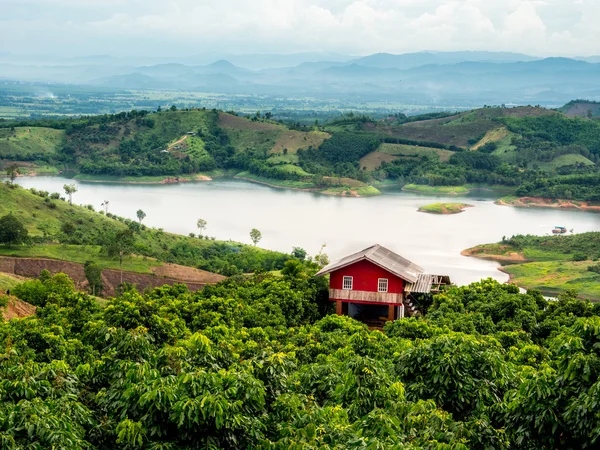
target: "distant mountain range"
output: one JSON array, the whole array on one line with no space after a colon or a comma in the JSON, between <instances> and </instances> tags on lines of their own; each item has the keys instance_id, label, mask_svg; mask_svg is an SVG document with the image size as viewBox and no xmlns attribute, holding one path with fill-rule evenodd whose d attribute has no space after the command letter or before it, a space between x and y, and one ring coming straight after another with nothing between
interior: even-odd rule
<instances>
[{"instance_id":1,"label":"distant mountain range","mask_svg":"<svg viewBox=\"0 0 600 450\"><path fill-rule=\"evenodd\" d=\"M343 55L310 53L291 55L233 55L207 64L208 55L203 55L167 60L150 60L148 64L137 64L142 58L127 60L101 55L53 61L44 56L38 63L9 55L0 55L0 79L8 80L84 84L126 89L149 89L222 92L228 94L245 94L291 96L307 96L321 98L352 98L377 101L388 100L413 104L441 104L463 106L504 103L558 105L575 98L600 99L600 57L572 58L539 58L517 53L475 51L471 52L422 52L395 55L380 53L358 58Z\"/></svg>"}]
</instances>

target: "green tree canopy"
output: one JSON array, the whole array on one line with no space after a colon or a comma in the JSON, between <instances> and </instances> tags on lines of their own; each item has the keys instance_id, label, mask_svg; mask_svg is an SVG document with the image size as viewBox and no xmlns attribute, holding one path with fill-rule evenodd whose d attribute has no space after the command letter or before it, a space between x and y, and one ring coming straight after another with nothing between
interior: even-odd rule
<instances>
[{"instance_id":1,"label":"green tree canopy","mask_svg":"<svg viewBox=\"0 0 600 450\"><path fill-rule=\"evenodd\" d=\"M0 218L0 243L11 245L17 244L21 244L27 241L28 237L28 232L20 220L11 213L10 213Z\"/></svg>"}]
</instances>

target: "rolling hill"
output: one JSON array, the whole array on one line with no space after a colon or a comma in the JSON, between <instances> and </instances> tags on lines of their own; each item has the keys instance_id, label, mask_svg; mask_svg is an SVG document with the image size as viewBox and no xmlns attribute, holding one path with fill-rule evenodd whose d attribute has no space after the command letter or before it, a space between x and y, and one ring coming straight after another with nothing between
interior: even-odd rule
<instances>
[{"instance_id":1,"label":"rolling hill","mask_svg":"<svg viewBox=\"0 0 600 450\"><path fill-rule=\"evenodd\" d=\"M353 180L367 187L371 182L385 180L434 186L460 186L472 183L510 186L530 195L543 193L553 198L574 195L580 200L594 200L596 165L600 157L600 121L566 115L561 112L540 107L488 107L457 113L438 113L409 117L399 114L376 120L366 116L350 114L341 116L321 125L306 126L272 121L269 115L242 116L217 110L197 109L179 110L175 108L156 112L140 111L75 119L0 123L0 132L8 137L0 142L0 153L4 167L15 161L22 165L45 164L61 169L75 169L82 177L111 180L117 179L154 181L198 178L226 173L277 186L316 190L328 193L345 193L354 187L352 182L341 185L339 180ZM551 190L540 179L553 176L551 183L568 184ZM584 192L577 186L582 184L588 186ZM583 181L576 181L578 176L588 177ZM572 110L573 102L564 108Z\"/></svg>"},{"instance_id":2,"label":"rolling hill","mask_svg":"<svg viewBox=\"0 0 600 450\"><path fill-rule=\"evenodd\" d=\"M202 269L225 275L250 272L259 269L270 270L274 267L282 267L289 255L229 241L224 242L178 235L146 227L135 221L93 211L91 206L85 207L73 205L48 193L35 190L26 190L18 186L0 183L0 217L9 214L14 215L27 229L34 245L30 246L0 246L0 255L12 257L47 258L81 264L91 259L107 269L119 269L119 259L111 256L101 250L116 240L119 233L132 231L132 240L126 253L131 255L124 258L123 269L135 273L153 273L157 275L200 282L205 274L204 281L222 279L203 272L194 272L193 268Z\"/></svg>"}]
</instances>

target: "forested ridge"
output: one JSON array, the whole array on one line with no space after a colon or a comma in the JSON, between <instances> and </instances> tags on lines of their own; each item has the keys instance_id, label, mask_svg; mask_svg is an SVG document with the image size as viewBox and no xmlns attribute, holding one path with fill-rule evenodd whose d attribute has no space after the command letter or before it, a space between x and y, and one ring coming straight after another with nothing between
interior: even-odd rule
<instances>
[{"instance_id":1,"label":"forested ridge","mask_svg":"<svg viewBox=\"0 0 600 450\"><path fill-rule=\"evenodd\" d=\"M488 280L451 290L435 297L424 318L403 319L387 324L383 331L369 331L365 325L348 318L328 315L323 300L326 293L325 279L313 277L314 269L290 260L280 275L258 274L249 278L232 279L197 293L189 293L184 286L165 287L143 294L130 290L101 306L83 292L74 292L72 282L63 275L42 274L41 279L20 284L10 292L38 306L36 316L0 323L0 337L4 350L0 365L0 439L3 448L125 448L172 449L215 448L498 449L596 448L600 434L598 403L600 399L600 308L567 294L551 303L535 292L520 294L517 288Z\"/></svg>"},{"instance_id":2,"label":"forested ridge","mask_svg":"<svg viewBox=\"0 0 600 450\"><path fill-rule=\"evenodd\" d=\"M387 180L402 184L413 183L434 186L457 186L476 184L503 186L515 190L517 195L596 201L600 199L597 164L600 159L600 121L593 118L569 117L559 112L538 107L501 108L489 107L462 113L444 113L410 117L400 114L377 120L363 115L346 114L322 124L316 123L312 126L274 121L270 113L241 117L234 112L200 109L178 110L174 107L164 111L134 111L118 114L58 120L48 119L0 122L0 156L7 166L10 161L22 161L72 170L91 176L136 177L161 176L181 176L199 173L221 174L247 172L257 177L300 183L296 187L326 187L345 178L369 184ZM44 135L41 130L54 129L52 136Z\"/></svg>"}]
</instances>

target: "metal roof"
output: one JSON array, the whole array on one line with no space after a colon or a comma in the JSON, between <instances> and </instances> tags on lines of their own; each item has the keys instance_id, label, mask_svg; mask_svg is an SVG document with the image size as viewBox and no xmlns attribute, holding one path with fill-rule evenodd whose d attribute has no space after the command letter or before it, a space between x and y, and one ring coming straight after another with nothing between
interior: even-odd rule
<instances>
[{"instance_id":1,"label":"metal roof","mask_svg":"<svg viewBox=\"0 0 600 450\"><path fill-rule=\"evenodd\" d=\"M450 285L450 278L447 276L435 275L422 273L418 275L418 278L416 282L407 284L405 288L405 293L422 293L439 292L441 285Z\"/></svg>"},{"instance_id":2,"label":"metal roof","mask_svg":"<svg viewBox=\"0 0 600 450\"><path fill-rule=\"evenodd\" d=\"M410 283L415 283L419 280L419 275L423 273L424 269L399 255L377 244L342 259L321 269L316 275L322 275L327 274L362 260L366 260L385 269Z\"/></svg>"}]
</instances>

